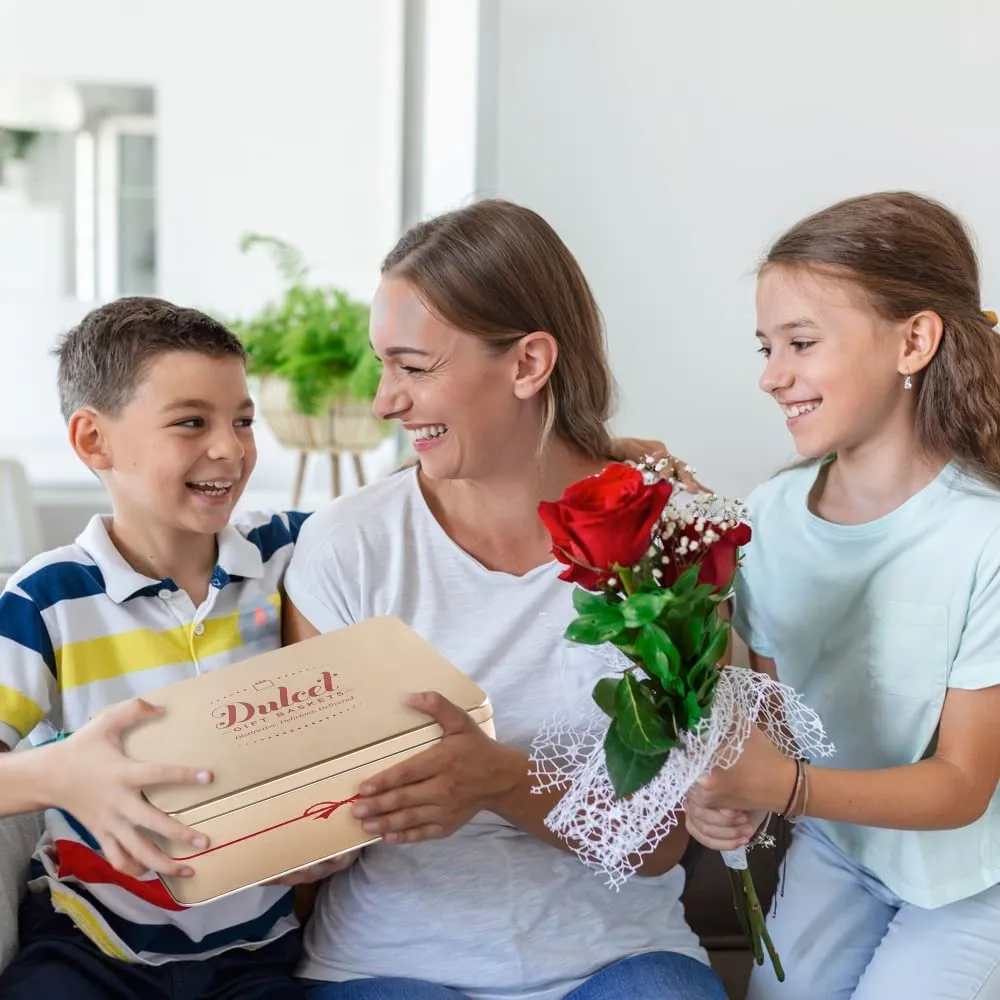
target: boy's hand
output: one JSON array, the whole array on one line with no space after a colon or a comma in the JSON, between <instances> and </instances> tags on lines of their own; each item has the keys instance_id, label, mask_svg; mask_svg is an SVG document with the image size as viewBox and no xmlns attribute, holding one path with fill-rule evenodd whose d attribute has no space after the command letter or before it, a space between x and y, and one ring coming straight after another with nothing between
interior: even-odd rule
<instances>
[{"instance_id":1,"label":"boy's hand","mask_svg":"<svg viewBox=\"0 0 1000 1000\"><path fill-rule=\"evenodd\" d=\"M299 869L284 876L269 881L262 884L269 885L293 886L320 882L332 875L351 867L361 854L361 849L357 849L333 858L318 862L305 868Z\"/></svg>"},{"instance_id":2,"label":"boy's hand","mask_svg":"<svg viewBox=\"0 0 1000 1000\"><path fill-rule=\"evenodd\" d=\"M44 768L47 801L71 814L95 837L110 864L122 872L136 877L148 871L185 877L194 873L187 865L169 858L141 832L142 828L202 850L208 846L208 839L152 806L142 795L142 788L165 784L207 784L213 780L211 773L190 767L136 762L127 757L122 750L122 733L139 723L160 716L163 710L137 698L105 710L66 740L31 752L48 755Z\"/></svg>"}]
</instances>

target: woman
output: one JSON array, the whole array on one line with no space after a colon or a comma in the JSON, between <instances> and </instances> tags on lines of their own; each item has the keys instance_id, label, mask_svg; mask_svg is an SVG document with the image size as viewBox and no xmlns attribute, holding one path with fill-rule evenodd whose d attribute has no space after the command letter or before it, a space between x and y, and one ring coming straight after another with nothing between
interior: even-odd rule
<instances>
[{"instance_id":1,"label":"woman","mask_svg":"<svg viewBox=\"0 0 1000 1000\"><path fill-rule=\"evenodd\" d=\"M374 409L383 419L398 420L413 434L420 465L329 506L308 520L287 576L289 639L296 640L384 613L399 616L484 688L494 704L498 741L483 736L464 713L434 694L419 694L412 703L444 727L443 742L368 782L354 812L383 841L366 849L357 864L323 884L307 934L303 978L314 982L311 998L442 1000L449 998L724 1000L725 993L684 917L680 898L685 876L677 865L688 840L680 829L647 858L639 876L614 893L588 871L543 824L555 797L533 793L527 753L532 739L555 713L584 711L604 665L592 652L563 642L562 631L572 616L571 586L561 581L536 505L605 466L612 447L606 424L614 395L598 310L580 267L550 227L537 214L508 203L490 200L419 225L406 234L386 259L372 314L371 341L385 368Z\"/></svg>"}]
</instances>

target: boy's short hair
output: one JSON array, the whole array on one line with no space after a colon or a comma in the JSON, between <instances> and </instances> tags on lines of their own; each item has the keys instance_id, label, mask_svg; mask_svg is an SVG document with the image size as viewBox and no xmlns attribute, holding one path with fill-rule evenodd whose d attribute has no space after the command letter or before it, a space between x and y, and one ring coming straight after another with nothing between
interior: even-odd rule
<instances>
[{"instance_id":1,"label":"boy's short hair","mask_svg":"<svg viewBox=\"0 0 1000 1000\"><path fill-rule=\"evenodd\" d=\"M115 417L130 402L150 363L159 355L173 351L193 351L214 357L231 356L246 360L246 352L239 338L222 324L196 309L182 308L164 300L150 297L126 297L97 308L86 315L81 322L62 337L55 352L58 359L58 382L62 414L67 421L76 410L86 407Z\"/></svg>"}]
</instances>

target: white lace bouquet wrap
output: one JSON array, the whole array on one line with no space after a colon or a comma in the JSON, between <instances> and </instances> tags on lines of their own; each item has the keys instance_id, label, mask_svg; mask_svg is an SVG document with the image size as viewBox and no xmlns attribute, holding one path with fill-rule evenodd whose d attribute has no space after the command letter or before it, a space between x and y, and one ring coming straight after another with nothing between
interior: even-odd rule
<instances>
[{"instance_id":1,"label":"white lace bouquet wrap","mask_svg":"<svg viewBox=\"0 0 1000 1000\"><path fill-rule=\"evenodd\" d=\"M786 755L824 758L834 752L820 720L795 691L761 673L742 667L729 666L720 670L711 713L679 738L681 745L670 752L663 767L651 781L624 799L618 799L608 773L603 746L609 720L596 706L587 720L555 720L536 737L531 751L537 790L565 792L546 820L547 828L570 843L581 861L598 872L612 888L620 887L676 826L688 789L712 768L728 768L737 761L752 725L758 725ZM746 870L746 849L722 853L728 868ZM621 669L631 665L614 647L604 646L599 651Z\"/></svg>"}]
</instances>

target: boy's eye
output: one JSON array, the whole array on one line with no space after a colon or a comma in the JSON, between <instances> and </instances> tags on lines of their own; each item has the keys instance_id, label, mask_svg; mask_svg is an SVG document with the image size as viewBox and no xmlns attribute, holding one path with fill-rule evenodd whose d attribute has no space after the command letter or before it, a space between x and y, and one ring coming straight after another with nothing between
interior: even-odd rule
<instances>
[{"instance_id":1,"label":"boy's eye","mask_svg":"<svg viewBox=\"0 0 1000 1000\"><path fill-rule=\"evenodd\" d=\"M186 428L200 428L204 427L205 423L204 419L200 417L193 417L177 422L174 426Z\"/></svg>"},{"instance_id":2,"label":"boy's eye","mask_svg":"<svg viewBox=\"0 0 1000 1000\"><path fill-rule=\"evenodd\" d=\"M255 422L255 417L245 417L243 418L239 418L236 422L236 426L240 428L251 428Z\"/></svg>"}]
</instances>

